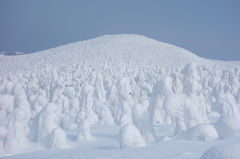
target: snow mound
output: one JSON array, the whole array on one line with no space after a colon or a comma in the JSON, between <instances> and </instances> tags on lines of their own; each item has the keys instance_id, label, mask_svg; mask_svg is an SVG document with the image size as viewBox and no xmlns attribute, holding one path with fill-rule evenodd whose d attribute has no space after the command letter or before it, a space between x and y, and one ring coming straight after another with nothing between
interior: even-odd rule
<instances>
[{"instance_id":1,"label":"snow mound","mask_svg":"<svg viewBox=\"0 0 240 159\"><path fill-rule=\"evenodd\" d=\"M64 130L58 127L59 128L55 128L51 133L51 138L50 147L56 149L62 148L66 148L68 147L66 141L66 134Z\"/></svg>"},{"instance_id":2,"label":"snow mound","mask_svg":"<svg viewBox=\"0 0 240 159\"><path fill-rule=\"evenodd\" d=\"M120 147L122 148L126 148L141 147L145 146L145 143L143 138L141 134L137 128L132 124L128 123L130 124L125 124L121 129L120 131L119 138Z\"/></svg>"},{"instance_id":3,"label":"snow mound","mask_svg":"<svg viewBox=\"0 0 240 159\"><path fill-rule=\"evenodd\" d=\"M210 124L200 124L198 125L193 127L184 132L177 137L177 139L195 140L205 141L208 140L216 140L218 138L218 134L215 128Z\"/></svg>"},{"instance_id":4,"label":"snow mound","mask_svg":"<svg viewBox=\"0 0 240 159\"><path fill-rule=\"evenodd\" d=\"M214 147L213 147L206 151L200 158L201 159L239 159L240 153L240 144L238 143L235 143L226 145L221 145Z\"/></svg>"},{"instance_id":5,"label":"snow mound","mask_svg":"<svg viewBox=\"0 0 240 159\"><path fill-rule=\"evenodd\" d=\"M221 138L225 138L240 134L240 121L234 118L230 117L222 117L214 124L216 125L214 125L218 133Z\"/></svg>"}]
</instances>

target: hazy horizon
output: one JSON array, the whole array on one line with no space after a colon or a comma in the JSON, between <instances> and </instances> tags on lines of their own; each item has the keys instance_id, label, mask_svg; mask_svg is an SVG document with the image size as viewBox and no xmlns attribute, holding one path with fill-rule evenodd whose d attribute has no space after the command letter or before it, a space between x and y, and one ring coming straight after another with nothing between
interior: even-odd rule
<instances>
[{"instance_id":1,"label":"hazy horizon","mask_svg":"<svg viewBox=\"0 0 240 159\"><path fill-rule=\"evenodd\" d=\"M105 35L126 34L136 34L141 35L163 42L178 46L188 50L201 57L219 60L240 60L239 45L240 47L240 11L238 8L240 1L233 0L229 1L216 0L207 2L193 2L185 0L181 1L136 1L134 0L130 2L125 0L121 1L111 1L107 0L99 1L78 1L54 0L50 1L44 0L40 1L36 0L24 0L20 1L8 0L2 0L0 3L0 50L13 55L15 51L27 53L32 53L71 43L90 39Z\"/></svg>"}]
</instances>

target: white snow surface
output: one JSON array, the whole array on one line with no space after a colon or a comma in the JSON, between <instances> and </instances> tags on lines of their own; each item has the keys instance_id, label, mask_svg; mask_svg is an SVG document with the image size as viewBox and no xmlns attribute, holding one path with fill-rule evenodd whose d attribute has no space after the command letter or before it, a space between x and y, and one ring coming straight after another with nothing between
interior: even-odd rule
<instances>
[{"instance_id":1,"label":"white snow surface","mask_svg":"<svg viewBox=\"0 0 240 159\"><path fill-rule=\"evenodd\" d=\"M168 158L172 159L202 158L212 157L223 158L231 153L240 157L240 152L234 150L231 145L240 139L240 61L227 62L205 59L197 56L187 50L138 35L108 35L85 41L70 44L39 52L20 56L8 56L0 55L0 158L17 158L21 159L34 158L58 159L71 158L85 159L90 158L100 159L105 158L127 158ZM225 147L209 148L220 145L225 144L230 146Z\"/></svg>"},{"instance_id":2,"label":"white snow surface","mask_svg":"<svg viewBox=\"0 0 240 159\"><path fill-rule=\"evenodd\" d=\"M207 150L200 159L239 159L240 145L240 143L231 143L233 144L228 144L216 146L211 148L212 149Z\"/></svg>"}]
</instances>

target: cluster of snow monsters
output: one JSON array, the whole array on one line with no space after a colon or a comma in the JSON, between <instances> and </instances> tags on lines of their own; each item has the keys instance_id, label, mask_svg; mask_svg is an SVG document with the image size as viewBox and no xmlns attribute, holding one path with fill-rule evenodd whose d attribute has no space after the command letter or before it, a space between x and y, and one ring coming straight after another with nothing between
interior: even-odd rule
<instances>
[{"instance_id":1,"label":"cluster of snow monsters","mask_svg":"<svg viewBox=\"0 0 240 159\"><path fill-rule=\"evenodd\" d=\"M152 65L134 62L125 63L105 61L97 64L88 64L84 63L73 66L58 68L49 65L39 71L31 72L27 71L0 77L0 146L8 153L12 153L31 142L39 142L47 148L67 148L67 139L66 135L69 130L77 127L76 140L91 140L92 138L90 130L91 126L98 124L117 124L122 126L119 135L120 148L144 146L149 143L156 142L155 134L152 124L171 124L175 125L175 131L176 139L201 140L213 140L219 138L225 138L239 133L240 129L240 82L240 67L228 67L224 68L216 66L212 67L199 65L191 63L181 67L161 67L157 65Z\"/></svg>"}]
</instances>

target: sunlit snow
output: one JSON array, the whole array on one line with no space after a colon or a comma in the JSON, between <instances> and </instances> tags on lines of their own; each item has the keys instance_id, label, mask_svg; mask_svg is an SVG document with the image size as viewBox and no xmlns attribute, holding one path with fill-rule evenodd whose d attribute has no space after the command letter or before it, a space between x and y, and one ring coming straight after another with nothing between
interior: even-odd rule
<instances>
[{"instance_id":1,"label":"sunlit snow","mask_svg":"<svg viewBox=\"0 0 240 159\"><path fill-rule=\"evenodd\" d=\"M109 35L86 41L74 43L35 53L18 56L8 56L0 55L0 154L1 158L25 159L29 158L62 159L72 158L81 159L97 159L168 158L180 158L185 159L192 158L210 159L208 158L237 159L240 155L239 147L240 135L240 62L226 62L210 60L199 57L184 49L169 44L163 43L138 35Z\"/></svg>"}]
</instances>

